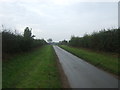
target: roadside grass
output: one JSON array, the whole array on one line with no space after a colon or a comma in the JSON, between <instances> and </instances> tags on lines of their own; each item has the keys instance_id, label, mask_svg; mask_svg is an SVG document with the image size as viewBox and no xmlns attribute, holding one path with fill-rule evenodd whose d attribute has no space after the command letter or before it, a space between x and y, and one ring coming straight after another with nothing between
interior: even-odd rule
<instances>
[{"instance_id":1,"label":"roadside grass","mask_svg":"<svg viewBox=\"0 0 120 90\"><path fill-rule=\"evenodd\" d=\"M55 53L52 46L47 45L33 51L33 52L26 53L19 55L16 56L5 62L3 62L2 73L3 77L2 78L2 87L5 88L61 88L61 83L58 69L56 65L56 58Z\"/></svg>"},{"instance_id":2,"label":"roadside grass","mask_svg":"<svg viewBox=\"0 0 120 90\"><path fill-rule=\"evenodd\" d=\"M113 56L108 54L104 52L105 53L102 53L98 52L100 53L93 51L88 50L81 48L76 48L68 46L62 45L58 46L73 54L80 58L81 58L100 68L102 68L102 69L114 74L118 76L118 73L120 73L120 69L119 71L118 66L120 63L118 60L118 57Z\"/></svg>"}]
</instances>

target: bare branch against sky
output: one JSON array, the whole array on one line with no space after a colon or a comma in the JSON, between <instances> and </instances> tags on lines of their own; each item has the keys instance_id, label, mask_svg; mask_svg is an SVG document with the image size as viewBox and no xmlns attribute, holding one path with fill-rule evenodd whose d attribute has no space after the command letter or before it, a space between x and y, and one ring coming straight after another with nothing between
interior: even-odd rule
<instances>
[{"instance_id":1,"label":"bare branch against sky","mask_svg":"<svg viewBox=\"0 0 120 90\"><path fill-rule=\"evenodd\" d=\"M93 31L97 31L105 28L109 28L118 27L118 0L84 0L84 3L83 0L0 0L0 25L2 25L2 24L9 28L14 28L18 30L18 32L22 33L25 27L29 27L32 28L32 31L36 38L43 38L47 40L47 39L51 38L54 40L52 41L56 41L65 40L63 39L69 40L72 34L73 35L78 36L82 36L86 33L92 33Z\"/></svg>"}]
</instances>

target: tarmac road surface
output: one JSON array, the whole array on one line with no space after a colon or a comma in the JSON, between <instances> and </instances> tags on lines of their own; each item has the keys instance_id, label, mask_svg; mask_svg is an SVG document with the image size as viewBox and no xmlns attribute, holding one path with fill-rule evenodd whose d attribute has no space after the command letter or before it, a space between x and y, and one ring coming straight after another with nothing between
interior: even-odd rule
<instances>
[{"instance_id":1,"label":"tarmac road surface","mask_svg":"<svg viewBox=\"0 0 120 90\"><path fill-rule=\"evenodd\" d=\"M118 88L118 79L115 78L110 74L104 71L99 69L83 60L75 56L59 47L54 45L53 47L59 59L59 63L60 62L65 73L67 77L70 84L71 88Z\"/></svg>"}]
</instances>

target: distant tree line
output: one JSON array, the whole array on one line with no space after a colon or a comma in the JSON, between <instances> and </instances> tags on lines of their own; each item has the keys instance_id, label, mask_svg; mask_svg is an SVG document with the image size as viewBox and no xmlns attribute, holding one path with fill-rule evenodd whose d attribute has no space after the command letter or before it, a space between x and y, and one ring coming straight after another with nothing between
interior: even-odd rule
<instances>
[{"instance_id":1,"label":"distant tree line","mask_svg":"<svg viewBox=\"0 0 120 90\"><path fill-rule=\"evenodd\" d=\"M90 48L90 49L102 51L111 52L119 52L120 50L120 29L109 29L105 30L105 29L98 32L93 32L93 33L89 35L90 34L86 34L82 37L78 37L72 36L69 42L68 41L68 45L76 47Z\"/></svg>"},{"instance_id":2,"label":"distant tree line","mask_svg":"<svg viewBox=\"0 0 120 90\"><path fill-rule=\"evenodd\" d=\"M68 45L68 41L66 40L62 40L64 41L59 41L59 45Z\"/></svg>"},{"instance_id":3,"label":"distant tree line","mask_svg":"<svg viewBox=\"0 0 120 90\"><path fill-rule=\"evenodd\" d=\"M2 53L10 53L8 54L13 53L15 53L28 51L32 49L33 48L47 44L45 43L47 42L43 39L34 39L34 37L36 36L32 35L30 28L29 30L29 27L26 27L24 31L24 34L23 35L17 34L12 33L9 29L9 32L7 29L3 29L2 32Z\"/></svg>"}]
</instances>

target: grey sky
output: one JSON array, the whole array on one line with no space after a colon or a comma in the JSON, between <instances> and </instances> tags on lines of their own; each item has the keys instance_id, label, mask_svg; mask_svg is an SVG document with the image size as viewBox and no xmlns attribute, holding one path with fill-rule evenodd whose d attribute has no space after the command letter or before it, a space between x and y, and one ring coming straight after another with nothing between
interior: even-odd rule
<instances>
[{"instance_id":1,"label":"grey sky","mask_svg":"<svg viewBox=\"0 0 120 90\"><path fill-rule=\"evenodd\" d=\"M19 33L23 33L25 27L27 26L32 28L33 29L32 31L36 38L43 38L47 40L48 38L52 38L54 42L55 41L65 40L63 39L69 40L72 34L73 35L78 36L82 36L86 33L91 33L94 31L98 31L102 29L107 28L117 27L118 25L118 5L117 0L114 2L109 2L106 0L108 2L93 2L96 1L90 2L81 2L81 0L18 0L0 0L0 25L6 25L4 26L14 29L15 27Z\"/></svg>"}]
</instances>

